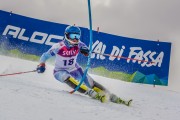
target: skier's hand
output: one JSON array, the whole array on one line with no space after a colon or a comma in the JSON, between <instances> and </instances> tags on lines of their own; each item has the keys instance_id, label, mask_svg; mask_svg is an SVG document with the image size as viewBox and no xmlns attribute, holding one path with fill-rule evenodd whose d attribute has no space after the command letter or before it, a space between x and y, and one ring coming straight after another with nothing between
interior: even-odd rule
<instances>
[{"instance_id":1,"label":"skier's hand","mask_svg":"<svg viewBox=\"0 0 180 120\"><path fill-rule=\"evenodd\" d=\"M37 69L36 69L38 73L44 73L44 72L46 68L45 67L45 63L40 63L37 67Z\"/></svg>"},{"instance_id":2,"label":"skier's hand","mask_svg":"<svg viewBox=\"0 0 180 120\"><path fill-rule=\"evenodd\" d=\"M84 56L88 56L89 54L89 49L86 47L82 47L81 46L80 51Z\"/></svg>"}]
</instances>

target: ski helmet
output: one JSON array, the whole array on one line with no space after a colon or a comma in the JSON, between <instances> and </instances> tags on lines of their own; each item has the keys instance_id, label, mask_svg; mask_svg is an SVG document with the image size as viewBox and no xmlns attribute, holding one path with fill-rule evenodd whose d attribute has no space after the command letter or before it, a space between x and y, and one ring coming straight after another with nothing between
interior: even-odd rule
<instances>
[{"instance_id":1,"label":"ski helmet","mask_svg":"<svg viewBox=\"0 0 180 120\"><path fill-rule=\"evenodd\" d=\"M81 31L79 27L75 26L68 26L65 30L65 39L70 46L74 46L78 45L79 41L80 41Z\"/></svg>"}]
</instances>

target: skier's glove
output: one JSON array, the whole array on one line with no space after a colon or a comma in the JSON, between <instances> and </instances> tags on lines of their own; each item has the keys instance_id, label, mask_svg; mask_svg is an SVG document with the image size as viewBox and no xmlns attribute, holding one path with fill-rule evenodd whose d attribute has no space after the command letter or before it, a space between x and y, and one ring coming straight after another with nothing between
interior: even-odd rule
<instances>
[{"instance_id":1,"label":"skier's glove","mask_svg":"<svg viewBox=\"0 0 180 120\"><path fill-rule=\"evenodd\" d=\"M44 72L46 68L45 67L45 63L40 63L37 67L37 69L36 69L38 73L44 73Z\"/></svg>"},{"instance_id":2,"label":"skier's glove","mask_svg":"<svg viewBox=\"0 0 180 120\"><path fill-rule=\"evenodd\" d=\"M89 49L86 47L82 47L81 46L80 51L84 56L88 56L89 54Z\"/></svg>"}]
</instances>

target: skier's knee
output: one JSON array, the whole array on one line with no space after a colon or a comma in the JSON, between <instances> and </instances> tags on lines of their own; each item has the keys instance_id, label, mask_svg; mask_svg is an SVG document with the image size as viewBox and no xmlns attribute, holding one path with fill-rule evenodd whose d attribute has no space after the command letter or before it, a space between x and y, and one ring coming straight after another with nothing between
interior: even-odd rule
<instances>
[{"instance_id":1,"label":"skier's knee","mask_svg":"<svg viewBox=\"0 0 180 120\"><path fill-rule=\"evenodd\" d=\"M62 72L58 72L54 74L54 77L59 81L63 83L66 79L70 77L70 75L65 71L60 71Z\"/></svg>"}]
</instances>

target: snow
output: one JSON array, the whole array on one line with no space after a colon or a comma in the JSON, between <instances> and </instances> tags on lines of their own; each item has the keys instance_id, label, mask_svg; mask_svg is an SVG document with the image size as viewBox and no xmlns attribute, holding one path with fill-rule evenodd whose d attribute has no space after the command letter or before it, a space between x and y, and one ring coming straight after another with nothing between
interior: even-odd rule
<instances>
[{"instance_id":1,"label":"snow","mask_svg":"<svg viewBox=\"0 0 180 120\"><path fill-rule=\"evenodd\" d=\"M128 99L132 98L133 100L132 106L128 107L123 105L116 104L108 102L109 103L100 103L99 101L92 99L87 96L78 93L70 94L66 91L71 91L72 89L56 80L53 76L53 66L47 64L47 71L43 74L39 74L34 72L30 73L15 75L0 77L0 120L73 120L71 119L80 120L179 120L180 114L180 93L178 92L170 91L161 87L154 87L149 85L145 85L125 82L94 75L91 75L94 79L108 88L112 92L125 99ZM17 72L22 72L36 69L38 63L30 61L0 55L0 74L5 74Z\"/></svg>"}]
</instances>

